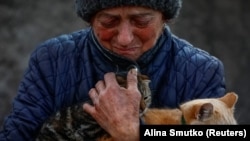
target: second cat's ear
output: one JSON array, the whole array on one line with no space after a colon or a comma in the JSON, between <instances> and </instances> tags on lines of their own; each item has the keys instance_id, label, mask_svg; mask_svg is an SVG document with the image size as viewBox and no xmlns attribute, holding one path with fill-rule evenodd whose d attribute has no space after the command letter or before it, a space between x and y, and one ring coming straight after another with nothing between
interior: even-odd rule
<instances>
[{"instance_id":1,"label":"second cat's ear","mask_svg":"<svg viewBox=\"0 0 250 141\"><path fill-rule=\"evenodd\" d=\"M218 99L220 100L226 104L229 108L233 108L235 105L238 99L238 95L237 94L233 92L230 92L228 93L222 97Z\"/></svg>"},{"instance_id":2,"label":"second cat's ear","mask_svg":"<svg viewBox=\"0 0 250 141\"><path fill-rule=\"evenodd\" d=\"M205 121L211 117L213 113L213 105L210 103L204 103L206 104L199 105L199 107L194 108L197 109L195 115L196 119L200 121Z\"/></svg>"}]
</instances>

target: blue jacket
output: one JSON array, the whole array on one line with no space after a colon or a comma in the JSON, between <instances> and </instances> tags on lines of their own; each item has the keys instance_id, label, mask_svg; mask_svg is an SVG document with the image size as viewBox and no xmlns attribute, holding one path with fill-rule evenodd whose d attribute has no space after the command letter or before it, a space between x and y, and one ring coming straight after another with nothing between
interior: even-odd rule
<instances>
[{"instance_id":1,"label":"blue jacket","mask_svg":"<svg viewBox=\"0 0 250 141\"><path fill-rule=\"evenodd\" d=\"M112 53L100 46L93 35L91 28L83 30L51 39L38 46L31 55L28 67L20 84L18 93L13 102L13 109L10 114L6 119L3 126L4 130L0 132L0 141L33 141L36 135L44 121L52 114L61 108L75 103L82 102L88 99L88 92L95 84L98 80L103 79L103 75L108 72L126 71L131 64L139 66L141 73L150 76L151 81L150 85L153 97L152 107L178 107L179 104L185 101L197 98L214 97L218 97L224 95L225 91L224 70L222 62L216 58L210 55L206 52L194 47L188 42L173 35L170 30L166 28L154 48L148 51L135 62L126 59L118 56Z\"/></svg>"}]
</instances>

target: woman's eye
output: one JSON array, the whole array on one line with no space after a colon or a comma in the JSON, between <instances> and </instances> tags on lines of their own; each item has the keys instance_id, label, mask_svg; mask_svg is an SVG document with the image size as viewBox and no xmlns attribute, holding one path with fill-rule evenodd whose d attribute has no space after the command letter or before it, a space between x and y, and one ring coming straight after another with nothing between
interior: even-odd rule
<instances>
[{"instance_id":1,"label":"woman's eye","mask_svg":"<svg viewBox=\"0 0 250 141\"><path fill-rule=\"evenodd\" d=\"M107 22L101 22L101 25L106 28L111 28L115 26L115 22L114 21L111 21Z\"/></svg>"},{"instance_id":2,"label":"woman's eye","mask_svg":"<svg viewBox=\"0 0 250 141\"><path fill-rule=\"evenodd\" d=\"M136 17L132 20L134 25L140 28L143 28L148 26L152 18L151 16L147 16L145 17Z\"/></svg>"},{"instance_id":3,"label":"woman's eye","mask_svg":"<svg viewBox=\"0 0 250 141\"><path fill-rule=\"evenodd\" d=\"M148 26L149 22L150 21L135 21L135 25L139 27L144 27Z\"/></svg>"},{"instance_id":4,"label":"woman's eye","mask_svg":"<svg viewBox=\"0 0 250 141\"><path fill-rule=\"evenodd\" d=\"M102 20L100 20L100 24L104 27L106 28L110 28L114 27L118 24L119 20L120 19L114 18L106 18Z\"/></svg>"}]
</instances>

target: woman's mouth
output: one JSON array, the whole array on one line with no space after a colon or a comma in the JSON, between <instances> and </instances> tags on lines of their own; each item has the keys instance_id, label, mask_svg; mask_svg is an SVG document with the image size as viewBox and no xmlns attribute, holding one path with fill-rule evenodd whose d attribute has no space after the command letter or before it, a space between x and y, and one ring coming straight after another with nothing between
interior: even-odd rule
<instances>
[{"instance_id":1,"label":"woman's mouth","mask_svg":"<svg viewBox=\"0 0 250 141\"><path fill-rule=\"evenodd\" d=\"M115 47L113 51L118 54L122 55L126 55L133 54L137 51L135 50L138 50L138 47L134 47L124 48L119 48Z\"/></svg>"}]
</instances>

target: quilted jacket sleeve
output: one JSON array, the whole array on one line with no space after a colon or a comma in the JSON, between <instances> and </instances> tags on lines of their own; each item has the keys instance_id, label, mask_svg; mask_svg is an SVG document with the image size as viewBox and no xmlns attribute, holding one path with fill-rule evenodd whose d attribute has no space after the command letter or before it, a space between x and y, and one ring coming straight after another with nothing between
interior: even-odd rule
<instances>
[{"instance_id":1,"label":"quilted jacket sleeve","mask_svg":"<svg viewBox=\"0 0 250 141\"><path fill-rule=\"evenodd\" d=\"M12 112L7 118L4 125L4 130L0 134L0 140L3 141L32 141L37 131L41 124L53 110L53 105L51 105L53 100L52 96L53 90L50 86L47 81L44 77L45 74L42 75L41 65L49 65L41 59L38 53L39 52L45 56L48 55L45 51L41 51L45 48L40 48L34 52L29 63L29 66L27 70L24 75L24 77L20 84L17 97L14 99Z\"/></svg>"},{"instance_id":2,"label":"quilted jacket sleeve","mask_svg":"<svg viewBox=\"0 0 250 141\"><path fill-rule=\"evenodd\" d=\"M193 91L193 95L191 95L187 98L185 99L203 98L216 97L220 97L225 94L225 84L224 67L222 62L217 58L204 51L197 48L196 48L192 54L190 55L188 63L183 66L186 66L186 78L188 81L189 87L190 87L189 91Z\"/></svg>"},{"instance_id":3,"label":"quilted jacket sleeve","mask_svg":"<svg viewBox=\"0 0 250 141\"><path fill-rule=\"evenodd\" d=\"M28 69L27 69L21 82L19 88L18 93L13 103L13 108L11 113L6 119L3 126L4 130L0 132L0 141L33 141L38 131L42 124L47 118L50 115L55 111L55 97L54 99L55 91L55 86L54 79L56 78L53 72L56 65L55 61L51 61L56 59L57 57L50 52L59 52L55 47L50 49L45 46L54 46L55 42L53 40L42 45L35 50L31 56L29 63Z\"/></svg>"},{"instance_id":4,"label":"quilted jacket sleeve","mask_svg":"<svg viewBox=\"0 0 250 141\"><path fill-rule=\"evenodd\" d=\"M224 67L221 61L216 58L212 56L211 55L211 59L209 59L202 65L200 67L196 73L197 76L194 78L199 79L196 83L192 84L194 85L196 90L195 90L197 95L194 96L194 98L199 98L216 97L220 97L225 94L225 82L224 71Z\"/></svg>"}]
</instances>

